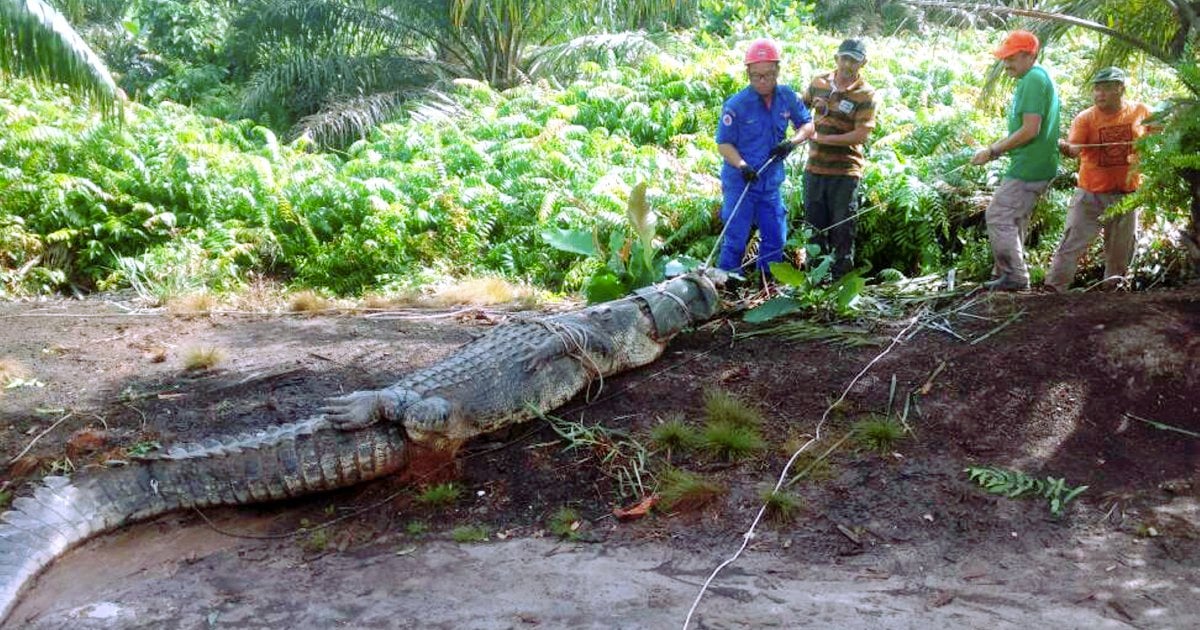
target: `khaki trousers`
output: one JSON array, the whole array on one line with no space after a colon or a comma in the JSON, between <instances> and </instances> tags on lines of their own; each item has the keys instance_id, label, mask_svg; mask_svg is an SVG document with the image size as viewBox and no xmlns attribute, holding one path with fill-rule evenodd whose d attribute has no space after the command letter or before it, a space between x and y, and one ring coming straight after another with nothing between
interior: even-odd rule
<instances>
[{"instance_id":1,"label":"khaki trousers","mask_svg":"<svg viewBox=\"0 0 1200 630\"><path fill-rule=\"evenodd\" d=\"M1027 234L1030 217L1038 199L1049 186L1050 181L1027 182L1011 178L1004 178L996 190L991 202L985 212L986 225L994 261L994 274L997 278L1028 285L1029 275L1024 259L1023 242Z\"/></svg>"},{"instance_id":2,"label":"khaki trousers","mask_svg":"<svg viewBox=\"0 0 1200 630\"><path fill-rule=\"evenodd\" d=\"M1101 219L1106 210L1124 197L1126 193L1092 193L1078 188L1068 211L1064 235L1053 256L1050 270L1044 283L1061 292L1068 289L1075 275L1079 258L1083 255L1102 227L1104 232L1105 278L1122 277L1126 274L1136 245L1138 217L1136 210L1108 220Z\"/></svg>"}]
</instances>

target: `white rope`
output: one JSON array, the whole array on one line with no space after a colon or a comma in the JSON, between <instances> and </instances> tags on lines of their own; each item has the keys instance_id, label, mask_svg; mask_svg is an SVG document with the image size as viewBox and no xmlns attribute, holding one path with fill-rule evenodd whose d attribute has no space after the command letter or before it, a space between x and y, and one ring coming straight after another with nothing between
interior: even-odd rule
<instances>
[{"instance_id":1,"label":"white rope","mask_svg":"<svg viewBox=\"0 0 1200 630\"><path fill-rule=\"evenodd\" d=\"M837 400L824 411L816 427L813 437L794 452L782 470L772 492L779 492L794 462L807 448L821 439L821 432L823 425L834 408L842 402L856 383L880 360L899 344L907 331L920 321L928 307L923 307L914 315L908 325L895 336L889 346L869 362L850 382ZM694 614L706 590L722 569L736 561L754 537L755 531L767 508L765 501L758 511L749 528L743 535L743 541L735 553L716 567L703 584L686 616L682 630L687 630Z\"/></svg>"},{"instance_id":2,"label":"white rope","mask_svg":"<svg viewBox=\"0 0 1200 630\"><path fill-rule=\"evenodd\" d=\"M730 214L729 218L725 223L720 233L713 249L706 260L705 265L706 268L710 268L714 257L721 247L726 232L729 226L733 221L741 205L753 182L745 182L743 190ZM772 156L755 172L759 176L775 161L776 157Z\"/></svg>"},{"instance_id":3,"label":"white rope","mask_svg":"<svg viewBox=\"0 0 1200 630\"><path fill-rule=\"evenodd\" d=\"M599 382L596 392L593 394L591 390L591 379L589 379L587 389L585 393L585 401L591 403L594 396L598 396L602 393L604 386L604 375L603 371L587 349L588 335L586 329L577 325L568 325L562 322L557 322L544 319L535 319L530 322L538 324L557 336L563 344L567 355L576 358L587 371L595 374Z\"/></svg>"},{"instance_id":4,"label":"white rope","mask_svg":"<svg viewBox=\"0 0 1200 630\"><path fill-rule=\"evenodd\" d=\"M74 411L68 411L65 415L60 418L49 427L41 432L28 443L23 450L19 452L16 456L9 460L9 464L15 463L22 457L43 437L52 431L65 421L73 416Z\"/></svg>"}]
</instances>

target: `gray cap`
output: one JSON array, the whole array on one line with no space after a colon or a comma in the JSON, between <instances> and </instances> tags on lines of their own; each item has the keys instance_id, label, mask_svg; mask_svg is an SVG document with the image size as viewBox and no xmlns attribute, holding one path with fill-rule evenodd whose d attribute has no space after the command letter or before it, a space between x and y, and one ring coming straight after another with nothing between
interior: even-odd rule
<instances>
[{"instance_id":1,"label":"gray cap","mask_svg":"<svg viewBox=\"0 0 1200 630\"><path fill-rule=\"evenodd\" d=\"M848 56L860 62L865 61L867 56L866 47L865 43L859 39L846 39L840 45L835 56Z\"/></svg>"},{"instance_id":2,"label":"gray cap","mask_svg":"<svg viewBox=\"0 0 1200 630\"><path fill-rule=\"evenodd\" d=\"M1111 66L1098 70L1089 83L1093 84L1105 82L1114 82L1125 83L1127 79L1126 73L1120 68Z\"/></svg>"}]
</instances>

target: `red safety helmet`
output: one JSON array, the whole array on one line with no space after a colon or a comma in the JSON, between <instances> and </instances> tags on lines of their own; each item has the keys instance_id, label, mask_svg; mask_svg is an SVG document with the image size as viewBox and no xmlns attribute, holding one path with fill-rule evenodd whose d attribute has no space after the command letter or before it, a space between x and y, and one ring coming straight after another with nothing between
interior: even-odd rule
<instances>
[{"instance_id":1,"label":"red safety helmet","mask_svg":"<svg viewBox=\"0 0 1200 630\"><path fill-rule=\"evenodd\" d=\"M744 64L747 65L760 62L780 62L780 54L778 46L770 39L761 38L753 41L750 45L745 55Z\"/></svg>"}]
</instances>

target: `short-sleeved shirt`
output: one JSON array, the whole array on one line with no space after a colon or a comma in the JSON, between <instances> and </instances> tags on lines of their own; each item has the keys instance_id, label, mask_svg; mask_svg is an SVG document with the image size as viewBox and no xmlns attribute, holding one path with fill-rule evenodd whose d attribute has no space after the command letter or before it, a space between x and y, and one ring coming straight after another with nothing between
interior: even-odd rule
<instances>
[{"instance_id":1,"label":"short-sleeved shirt","mask_svg":"<svg viewBox=\"0 0 1200 630\"><path fill-rule=\"evenodd\" d=\"M721 144L732 144L747 164L757 169L766 163L771 149L789 136L789 126L799 128L812 120L810 113L793 90L789 86L777 85L769 103L749 85L725 101L716 134L716 143ZM784 180L784 170L781 164L767 169L761 176L762 190L776 190ZM739 189L745 184L738 170L725 162L721 175L726 190Z\"/></svg>"},{"instance_id":2,"label":"short-sleeved shirt","mask_svg":"<svg viewBox=\"0 0 1200 630\"><path fill-rule=\"evenodd\" d=\"M860 77L849 86L838 86L835 81L836 73L830 72L813 79L805 93L804 102L816 115L815 129L818 134L838 135L850 132L861 125L873 129L876 105L875 90ZM822 175L841 175L861 177L865 162L862 145L840 146L810 142L809 157L806 168L806 172Z\"/></svg>"},{"instance_id":3,"label":"short-sleeved shirt","mask_svg":"<svg viewBox=\"0 0 1200 630\"><path fill-rule=\"evenodd\" d=\"M1151 114L1147 106L1141 103L1125 101L1117 112L1109 114L1093 106L1078 114L1072 123L1068 137L1072 144L1096 145L1103 144L1108 146L1082 147L1078 186L1088 192L1101 193L1132 192L1140 185L1140 175L1135 172L1131 175L1130 159L1134 152L1133 142L1145 134L1144 122Z\"/></svg>"},{"instance_id":4,"label":"short-sleeved shirt","mask_svg":"<svg viewBox=\"0 0 1200 630\"><path fill-rule=\"evenodd\" d=\"M1059 130L1059 99L1053 82L1042 66L1034 64L1018 81L1008 116L1008 130L1010 135L1021 128L1024 114L1037 114L1042 118L1037 136L1025 144L1011 151L1011 161L1005 176L1028 182L1052 180L1057 173L1058 157L1057 141Z\"/></svg>"}]
</instances>

